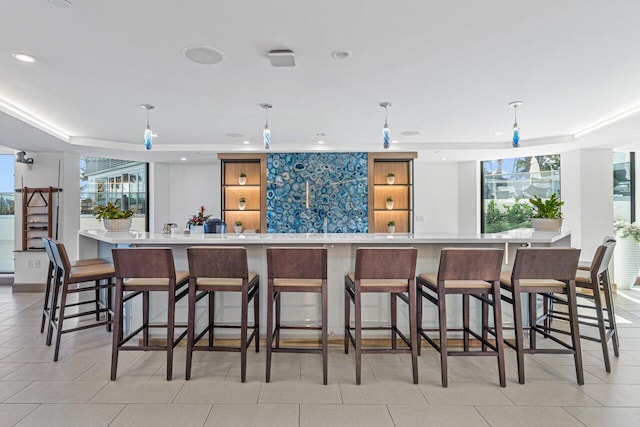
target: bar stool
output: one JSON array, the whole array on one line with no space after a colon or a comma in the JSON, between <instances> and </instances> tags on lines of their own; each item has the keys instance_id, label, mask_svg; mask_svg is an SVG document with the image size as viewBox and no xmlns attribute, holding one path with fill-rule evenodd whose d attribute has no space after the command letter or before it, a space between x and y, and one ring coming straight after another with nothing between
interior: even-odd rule
<instances>
[{"instance_id":1,"label":"bar stool","mask_svg":"<svg viewBox=\"0 0 640 427\"><path fill-rule=\"evenodd\" d=\"M43 333L45 327L46 321L50 316L50 302L51 290L56 282L57 274L55 260L53 253L51 250L51 239L47 237L42 237L44 249L47 254L49 261L43 306L43 312L40 332ZM89 259L77 260L71 263L71 267L82 267L90 265L105 264L110 264L108 261L97 258ZM100 295L99 296L100 291L96 288L96 310L99 309L98 303ZM96 320L99 320L99 313L96 313ZM110 330L111 324L108 324L106 329Z\"/></svg>"},{"instance_id":2,"label":"bar stool","mask_svg":"<svg viewBox=\"0 0 640 427\"><path fill-rule=\"evenodd\" d=\"M323 384L327 385L328 360L327 303L327 250L323 248L303 248L280 247L267 249L268 286L267 303L266 381L270 383L272 352L314 353L322 354L323 362ZM283 292L292 292L319 293L321 297L321 322L320 326L294 325L281 325L281 300ZM320 348L280 347L280 333L282 329L321 330L322 343ZM275 329L273 323L273 313L275 303Z\"/></svg>"},{"instance_id":3,"label":"bar stool","mask_svg":"<svg viewBox=\"0 0 640 427\"><path fill-rule=\"evenodd\" d=\"M116 380L118 357L119 351L132 350L143 350L166 351L167 357L167 380L172 380L173 349L187 333L186 325L175 325L175 303L188 294L188 272L175 271L173 255L171 248L154 248L124 248L112 249L113 258L115 267L116 287L115 308L115 330L113 335L111 371L111 380ZM123 337L123 304L138 295L142 295L142 325L127 335ZM149 324L149 295L151 291L167 292L167 324ZM166 328L166 345L149 345L149 332L149 328ZM143 333L142 345L123 345L141 332ZM174 340L174 327L184 327L185 331Z\"/></svg>"},{"instance_id":4,"label":"bar stool","mask_svg":"<svg viewBox=\"0 0 640 427\"><path fill-rule=\"evenodd\" d=\"M186 359L186 373L185 377L188 381L191 376L192 354L193 350L216 351L239 351L241 355L241 383L246 381L246 372L247 349L254 339L256 352L259 352L259 276L255 273L248 271L247 252L244 247L189 247L187 251L189 266L189 302L187 346ZM220 324L214 322L215 317L214 306L216 292L240 292L242 296L240 325ZM239 347L219 346L214 346L214 328L239 328L241 336ZM195 318L196 302L208 296L208 326L201 332L196 334ZM248 326L248 305L253 300L254 321L252 326ZM208 346L195 346L204 335L208 333ZM251 335L247 336L248 328L252 329Z\"/></svg>"},{"instance_id":5,"label":"bar stool","mask_svg":"<svg viewBox=\"0 0 640 427\"><path fill-rule=\"evenodd\" d=\"M356 253L355 271L345 276L345 331L344 344L345 354L348 354L350 340L355 349L356 367L356 384L361 384L361 355L369 353L411 353L413 373L413 383L418 385L418 376L417 353L418 352L415 272L417 256L417 248L375 248L357 248ZM390 327L362 327L362 297L362 293L390 293L390 311L391 323ZM391 348L382 349L362 348L362 330L391 330ZM409 305L409 337L405 336L397 327L397 297ZM350 327L350 306L353 301L354 306L355 328ZM397 335L403 340L408 348L397 349Z\"/></svg>"},{"instance_id":6,"label":"bar stool","mask_svg":"<svg viewBox=\"0 0 640 427\"><path fill-rule=\"evenodd\" d=\"M592 341L598 342L602 345L603 357L606 371L611 372L608 344L608 340L611 339L615 356L619 357L619 346L614 306L612 296L608 267L614 252L616 241L610 238L597 248L595 255L587 270L579 266L576 275L576 291L577 297L593 301L593 305L577 304L578 309L589 309L595 311L595 316L579 312L579 324L598 328L598 337L581 333L581 338ZM554 310L554 302L563 305L567 305L567 300L554 295L548 300L551 302L550 319L568 320L565 312ZM553 332L566 333L568 332L554 328ZM605 295L603 303L601 291ZM606 311L607 318L603 317Z\"/></svg>"},{"instance_id":7,"label":"bar stool","mask_svg":"<svg viewBox=\"0 0 640 427\"><path fill-rule=\"evenodd\" d=\"M517 355L518 375L519 383L523 385L525 381L524 360L524 353L542 353L573 354L578 384L584 385L576 295L576 284L575 280L580 250L572 248L518 248L516 254L512 272L506 272L501 275L501 288L512 295L502 295L502 299L512 305L515 327L515 346L505 339L504 343L515 350ZM537 293L542 294L546 297L551 297L551 293L563 293L567 295L568 307L568 319L570 327L571 343L567 343L550 334L554 330L538 323L548 318L544 314L538 319L537 314ZM542 349L536 348L536 332L564 347L564 349ZM529 326L523 327L521 293L527 294L529 299ZM529 329L529 348L524 349L524 329Z\"/></svg>"},{"instance_id":8,"label":"bar stool","mask_svg":"<svg viewBox=\"0 0 640 427\"><path fill-rule=\"evenodd\" d=\"M446 248L441 251L438 274L420 274L417 279L417 323L418 333L423 337L440 353L442 387L448 387L447 369L447 356L497 356L499 379L501 387L506 387L500 288L500 276L504 250L491 248L487 249L468 249ZM447 328L446 295L457 294L462 294L463 328ZM422 328L422 297L437 305L439 314L439 329ZM470 329L469 309L470 295L482 302L482 336ZM448 349L447 331L463 331L463 351L453 351ZM482 351L470 351L469 342L470 335L482 343ZM494 327L491 332L488 327L488 306L493 306ZM439 330L440 346L424 331ZM488 340L488 332L495 336L495 345Z\"/></svg>"},{"instance_id":9,"label":"bar stool","mask_svg":"<svg viewBox=\"0 0 640 427\"><path fill-rule=\"evenodd\" d=\"M112 312L110 298L105 302L100 301L99 294L105 288L109 295L113 285L111 280L114 276L114 266L110 263L105 263L74 267L69 260L65 246L60 241L50 240L48 246L54 261L53 285L51 291L51 297L49 308L49 318L46 345L51 345L54 328L56 332L56 339L54 355L54 361L58 360L60 346L62 334L105 325L109 326L112 322L111 316ZM95 315L97 320L93 323L64 329L64 320L81 317L87 315ZM95 292L96 299L67 304L67 298L69 294L74 294L89 291ZM96 309L70 314L64 314L69 307L81 306L86 304L95 304ZM80 287L72 286L91 281L95 282L94 286ZM100 313L106 313L106 320L102 321L99 320ZM107 284L101 284L102 280L106 280ZM57 302L60 295L60 303Z\"/></svg>"}]
</instances>

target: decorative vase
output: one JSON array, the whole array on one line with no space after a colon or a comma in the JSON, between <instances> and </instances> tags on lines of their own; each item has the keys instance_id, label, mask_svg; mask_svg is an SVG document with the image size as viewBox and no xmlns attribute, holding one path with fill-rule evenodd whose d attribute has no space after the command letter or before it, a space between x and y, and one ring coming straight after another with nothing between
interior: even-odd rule
<instances>
[{"instance_id":1,"label":"decorative vase","mask_svg":"<svg viewBox=\"0 0 640 427\"><path fill-rule=\"evenodd\" d=\"M395 183L395 176L387 176L386 179L387 184L391 185Z\"/></svg>"},{"instance_id":2,"label":"decorative vase","mask_svg":"<svg viewBox=\"0 0 640 427\"><path fill-rule=\"evenodd\" d=\"M104 227L107 231L129 231L131 227L132 223L131 217L126 219L103 219Z\"/></svg>"},{"instance_id":3,"label":"decorative vase","mask_svg":"<svg viewBox=\"0 0 640 427\"><path fill-rule=\"evenodd\" d=\"M619 289L631 289L637 280L640 269L640 247L633 237L617 237L616 246L614 252L614 281Z\"/></svg>"},{"instance_id":4,"label":"decorative vase","mask_svg":"<svg viewBox=\"0 0 640 427\"><path fill-rule=\"evenodd\" d=\"M191 225L190 227L190 231L191 235L200 235L204 236L204 225Z\"/></svg>"},{"instance_id":5,"label":"decorative vase","mask_svg":"<svg viewBox=\"0 0 640 427\"><path fill-rule=\"evenodd\" d=\"M245 185L247 181L247 177L244 177L240 176L239 175L238 180L239 185Z\"/></svg>"},{"instance_id":6,"label":"decorative vase","mask_svg":"<svg viewBox=\"0 0 640 427\"><path fill-rule=\"evenodd\" d=\"M241 225L235 225L234 227L235 233L239 234L242 233L243 229L243 226Z\"/></svg>"},{"instance_id":7,"label":"decorative vase","mask_svg":"<svg viewBox=\"0 0 640 427\"><path fill-rule=\"evenodd\" d=\"M532 226L536 231L560 231L563 223L563 218L552 219L548 218L531 218Z\"/></svg>"},{"instance_id":8,"label":"decorative vase","mask_svg":"<svg viewBox=\"0 0 640 427\"><path fill-rule=\"evenodd\" d=\"M395 233L395 226L388 226L387 228L387 232L390 233Z\"/></svg>"},{"instance_id":9,"label":"decorative vase","mask_svg":"<svg viewBox=\"0 0 640 427\"><path fill-rule=\"evenodd\" d=\"M246 202L240 201L239 200L238 205L239 210L245 210L246 206Z\"/></svg>"},{"instance_id":10,"label":"decorative vase","mask_svg":"<svg viewBox=\"0 0 640 427\"><path fill-rule=\"evenodd\" d=\"M394 202L392 201L386 201L386 209L388 210L392 210L394 205Z\"/></svg>"}]
</instances>

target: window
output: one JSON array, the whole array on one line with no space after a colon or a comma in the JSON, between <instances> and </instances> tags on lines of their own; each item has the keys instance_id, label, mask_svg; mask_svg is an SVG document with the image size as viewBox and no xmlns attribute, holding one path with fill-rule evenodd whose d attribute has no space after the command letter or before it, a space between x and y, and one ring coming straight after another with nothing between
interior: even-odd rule
<instances>
[{"instance_id":1,"label":"window","mask_svg":"<svg viewBox=\"0 0 640 427\"><path fill-rule=\"evenodd\" d=\"M147 189L148 163L144 163L112 159L88 157L81 159L80 195L81 199L81 229L103 228L93 216L94 207L112 202L122 210L133 210L134 214L132 228L139 230L148 230L148 207L147 202L148 198Z\"/></svg>"},{"instance_id":2,"label":"window","mask_svg":"<svg viewBox=\"0 0 640 427\"><path fill-rule=\"evenodd\" d=\"M14 259L13 255L14 245L14 220L15 216L14 191L14 155L0 155L0 273L12 273L14 270Z\"/></svg>"},{"instance_id":3,"label":"window","mask_svg":"<svg viewBox=\"0 0 640 427\"><path fill-rule=\"evenodd\" d=\"M613 198L614 220L619 220L631 222L635 221L635 172L635 153L613 152Z\"/></svg>"},{"instance_id":4,"label":"window","mask_svg":"<svg viewBox=\"0 0 640 427\"><path fill-rule=\"evenodd\" d=\"M481 183L482 211L482 232L491 233L513 229L531 227L531 220L532 209L528 199L536 196L545 199L555 193L560 194L560 154L482 161Z\"/></svg>"}]
</instances>

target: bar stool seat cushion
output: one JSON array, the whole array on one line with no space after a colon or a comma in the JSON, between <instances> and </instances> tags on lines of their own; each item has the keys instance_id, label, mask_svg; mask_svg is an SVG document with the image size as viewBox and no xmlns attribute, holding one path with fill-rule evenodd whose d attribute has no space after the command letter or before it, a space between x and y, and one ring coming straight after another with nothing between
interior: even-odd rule
<instances>
[{"instance_id":1,"label":"bar stool seat cushion","mask_svg":"<svg viewBox=\"0 0 640 427\"><path fill-rule=\"evenodd\" d=\"M79 267L72 267L69 272L69 278L71 282L77 282L97 280L104 278L113 277L115 273L114 265L110 263L106 263L104 264L87 265Z\"/></svg>"},{"instance_id":2,"label":"bar stool seat cushion","mask_svg":"<svg viewBox=\"0 0 640 427\"><path fill-rule=\"evenodd\" d=\"M87 259L77 260L71 263L72 268L73 267L81 267L93 265L104 264L111 264L110 262L102 259L96 258L94 259Z\"/></svg>"},{"instance_id":3,"label":"bar stool seat cushion","mask_svg":"<svg viewBox=\"0 0 640 427\"><path fill-rule=\"evenodd\" d=\"M520 279L520 288L535 287L558 287L565 288L565 283L561 281L550 279ZM511 272L503 272L500 277L500 281L503 286L510 288L512 287L511 280Z\"/></svg>"},{"instance_id":4,"label":"bar stool seat cushion","mask_svg":"<svg viewBox=\"0 0 640 427\"><path fill-rule=\"evenodd\" d=\"M205 277L199 278L199 276L196 280L197 286L236 286L241 287L243 283L241 278L213 278ZM257 278L257 274L253 272L249 272L248 279L248 283L252 282Z\"/></svg>"},{"instance_id":5,"label":"bar stool seat cushion","mask_svg":"<svg viewBox=\"0 0 640 427\"><path fill-rule=\"evenodd\" d=\"M361 287L365 288L370 287L370 288L381 287L387 287L391 286L398 287L408 287L408 281L405 279L361 279L360 281ZM355 283L355 273L352 272L347 275L349 279L352 283Z\"/></svg>"},{"instance_id":6,"label":"bar stool seat cushion","mask_svg":"<svg viewBox=\"0 0 640 427\"><path fill-rule=\"evenodd\" d=\"M490 289L491 287L491 283L485 281L479 280L446 280L444 283L446 288L467 288ZM424 273L417 276L421 279L433 286L437 288L438 284L437 273Z\"/></svg>"},{"instance_id":7,"label":"bar stool seat cushion","mask_svg":"<svg viewBox=\"0 0 640 427\"><path fill-rule=\"evenodd\" d=\"M169 279L165 278L130 278L124 280L124 286L130 287L137 286L169 286ZM176 281L176 285L189 279L189 273L184 271L176 271L175 273Z\"/></svg>"},{"instance_id":8,"label":"bar stool seat cushion","mask_svg":"<svg viewBox=\"0 0 640 427\"><path fill-rule=\"evenodd\" d=\"M315 287L320 288L322 285L322 279L305 279L289 278L284 279L274 279L273 283L274 287Z\"/></svg>"}]
</instances>

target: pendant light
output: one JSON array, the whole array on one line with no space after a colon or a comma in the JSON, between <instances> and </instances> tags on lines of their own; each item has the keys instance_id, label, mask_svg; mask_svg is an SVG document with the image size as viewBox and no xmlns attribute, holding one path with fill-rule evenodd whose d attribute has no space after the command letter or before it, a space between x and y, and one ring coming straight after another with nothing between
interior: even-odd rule
<instances>
[{"instance_id":1,"label":"pendant light","mask_svg":"<svg viewBox=\"0 0 640 427\"><path fill-rule=\"evenodd\" d=\"M385 120L383 130L383 145L384 149L389 149L390 147L391 140L390 139L390 130L387 121L387 117L388 107L392 106L392 102L381 102L379 105L385 109Z\"/></svg>"},{"instance_id":2,"label":"pendant light","mask_svg":"<svg viewBox=\"0 0 640 427\"><path fill-rule=\"evenodd\" d=\"M140 106L147 111L147 123L146 128L144 132L144 145L146 149L147 150L151 150L152 146L153 133L150 127L149 117L150 115L149 111L155 108L153 105L148 104L144 104Z\"/></svg>"},{"instance_id":3,"label":"pendant light","mask_svg":"<svg viewBox=\"0 0 640 427\"><path fill-rule=\"evenodd\" d=\"M523 104L523 101L513 101L508 104L508 105L513 107L514 109L514 121L512 135L512 144L514 148L519 148L520 132L519 126L517 122L517 107Z\"/></svg>"},{"instance_id":4,"label":"pendant light","mask_svg":"<svg viewBox=\"0 0 640 427\"><path fill-rule=\"evenodd\" d=\"M271 131L268 125L268 110L272 108L272 104L262 103L264 104L260 104L260 107L265 109L266 118L265 125L263 132L263 138L264 148L268 150L270 147L270 145Z\"/></svg>"}]
</instances>

